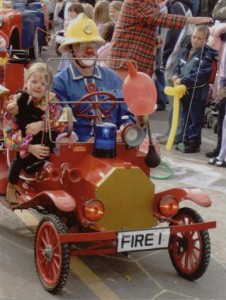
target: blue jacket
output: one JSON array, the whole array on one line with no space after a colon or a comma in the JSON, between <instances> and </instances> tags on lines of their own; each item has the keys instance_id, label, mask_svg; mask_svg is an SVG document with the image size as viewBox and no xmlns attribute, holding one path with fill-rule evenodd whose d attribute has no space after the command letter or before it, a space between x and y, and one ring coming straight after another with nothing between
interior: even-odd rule
<instances>
[{"instance_id":1,"label":"blue jacket","mask_svg":"<svg viewBox=\"0 0 226 300\"><path fill-rule=\"evenodd\" d=\"M122 125L135 122L134 117L128 110L127 105L123 102L122 89L122 80L114 71L108 68L97 66L95 67L93 76L83 77L74 65L73 63L68 68L56 74L53 79L53 90L58 96L62 102L68 102L72 108L76 121L74 124L73 129L77 134L80 142L85 141L93 136L93 120L82 117L76 116L76 104L70 104L71 101L76 102L86 95L89 94L87 89L90 83L94 83L97 91L105 91L114 95L118 101L122 101L124 104L117 104L113 111L102 121L104 121L116 124L118 129ZM102 108L108 110L111 108L111 104L102 104ZM87 108L88 104L81 104L79 110L80 111ZM96 114L93 108L86 112L90 115ZM105 99L100 97L99 97L99 101ZM97 101L97 99L93 99L93 101Z\"/></svg>"},{"instance_id":2,"label":"blue jacket","mask_svg":"<svg viewBox=\"0 0 226 300\"><path fill-rule=\"evenodd\" d=\"M186 50L182 54L179 61L178 65L174 71L174 75L177 75L181 80L181 84L183 84L187 87L189 95L191 92L193 95L193 98L199 100L206 100L208 95L209 85L208 81L211 73L212 67L212 63L213 59L217 56L217 51L213 49L206 45L202 48L198 49L194 52L189 61L188 59L189 53L192 47L190 43ZM193 93L194 88L195 89L194 94Z\"/></svg>"}]
</instances>

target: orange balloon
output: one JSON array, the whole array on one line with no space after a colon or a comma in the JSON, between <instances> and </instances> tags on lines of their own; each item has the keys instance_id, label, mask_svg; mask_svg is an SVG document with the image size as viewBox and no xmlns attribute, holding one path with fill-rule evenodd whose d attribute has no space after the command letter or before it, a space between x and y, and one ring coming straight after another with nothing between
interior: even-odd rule
<instances>
[{"instance_id":1,"label":"orange balloon","mask_svg":"<svg viewBox=\"0 0 226 300\"><path fill-rule=\"evenodd\" d=\"M129 73L125 79L122 87L122 91L124 99L127 104L130 111L131 112L136 115L147 115L153 113L156 109L157 93L154 81L146 74L142 72L137 72L131 61L126 61Z\"/></svg>"}]
</instances>

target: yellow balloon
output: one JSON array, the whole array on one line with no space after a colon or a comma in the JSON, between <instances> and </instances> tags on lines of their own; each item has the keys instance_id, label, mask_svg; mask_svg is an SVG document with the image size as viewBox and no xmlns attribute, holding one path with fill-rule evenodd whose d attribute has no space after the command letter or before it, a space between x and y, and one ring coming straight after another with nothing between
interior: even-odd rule
<instances>
[{"instance_id":1,"label":"yellow balloon","mask_svg":"<svg viewBox=\"0 0 226 300\"><path fill-rule=\"evenodd\" d=\"M173 87L166 87L164 90L165 94L174 97L173 106L173 112L172 123L170 132L168 140L166 146L166 150L171 150L175 138L176 132L178 125L179 116L180 100L185 94L187 89L185 85L177 85Z\"/></svg>"}]
</instances>

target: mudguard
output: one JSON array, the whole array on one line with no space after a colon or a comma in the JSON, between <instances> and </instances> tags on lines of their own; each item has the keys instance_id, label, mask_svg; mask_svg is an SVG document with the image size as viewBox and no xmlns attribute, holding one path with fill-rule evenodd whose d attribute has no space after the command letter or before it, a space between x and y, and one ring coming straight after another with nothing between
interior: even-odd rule
<instances>
[{"instance_id":1,"label":"mudguard","mask_svg":"<svg viewBox=\"0 0 226 300\"><path fill-rule=\"evenodd\" d=\"M76 209L76 204L74 199L71 195L66 192L62 190L55 190L53 191L45 191L38 194L29 200L13 207L13 209L19 209L36 208L37 206L41 206L45 208L46 206L50 207L51 205L55 206L58 210L65 212L70 212ZM20 199L22 200L23 195Z\"/></svg>"},{"instance_id":2,"label":"mudguard","mask_svg":"<svg viewBox=\"0 0 226 300\"><path fill-rule=\"evenodd\" d=\"M199 188L172 188L174 189L169 189L162 192L156 193L154 199L154 212L158 214L158 204L161 198L165 196L171 196L175 198L179 202L186 200L190 200L198 205L202 206L203 207L207 207L211 206L212 202L209 196Z\"/></svg>"}]
</instances>

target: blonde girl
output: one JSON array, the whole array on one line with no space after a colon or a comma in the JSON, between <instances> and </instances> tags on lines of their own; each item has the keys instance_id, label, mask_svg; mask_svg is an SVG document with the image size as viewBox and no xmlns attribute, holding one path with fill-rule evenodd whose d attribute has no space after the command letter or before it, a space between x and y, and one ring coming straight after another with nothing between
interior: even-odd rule
<instances>
[{"instance_id":1,"label":"blonde girl","mask_svg":"<svg viewBox=\"0 0 226 300\"><path fill-rule=\"evenodd\" d=\"M103 24L108 22L110 21L109 10L109 2L107 1L99 1L95 4L94 11L94 20L99 30L102 28Z\"/></svg>"},{"instance_id":2,"label":"blonde girl","mask_svg":"<svg viewBox=\"0 0 226 300\"><path fill-rule=\"evenodd\" d=\"M11 165L8 179L9 181L7 188L7 199L10 203L17 204L16 194L19 175L22 169L26 171L29 174L35 173L44 163L53 149L54 145L49 138L49 133L45 131L45 121L46 101L50 100L49 111L50 125L53 141L57 135L65 129L65 125L61 125L58 120L61 115L62 111L61 105L55 95L50 92L47 96L47 86L52 84L52 72L46 64L42 63L34 63L27 72L25 79L24 89L15 95L10 97L10 101L6 108L6 112L4 116L4 138L5 146L10 149L16 151L16 155Z\"/></svg>"}]
</instances>

